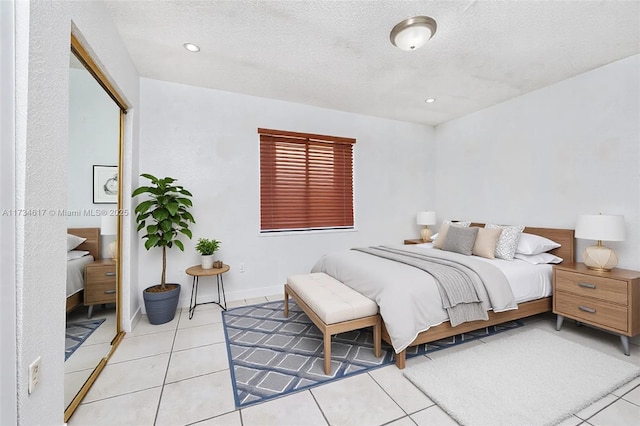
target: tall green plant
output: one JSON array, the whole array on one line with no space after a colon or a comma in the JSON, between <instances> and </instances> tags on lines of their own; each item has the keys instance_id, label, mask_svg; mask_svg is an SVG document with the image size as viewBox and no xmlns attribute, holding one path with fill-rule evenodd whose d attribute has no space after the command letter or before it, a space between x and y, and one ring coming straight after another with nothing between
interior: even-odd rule
<instances>
[{"instance_id":1,"label":"tall green plant","mask_svg":"<svg viewBox=\"0 0 640 426\"><path fill-rule=\"evenodd\" d=\"M166 249L175 246L184 252L184 244L177 238L182 234L191 239L193 234L189 229L189 223L195 223L193 216L189 213L188 208L192 207L192 201L188 198L193 195L181 186L172 184L177 180L170 177L158 178L150 174L140 174L152 183L148 186L141 186L133 191L132 197L144 194L148 195L150 199L140 202L135 209L138 232L144 229L146 233L142 237L145 241L145 247L148 251L153 247L162 247L162 270L160 287L161 291L166 291Z\"/></svg>"}]
</instances>

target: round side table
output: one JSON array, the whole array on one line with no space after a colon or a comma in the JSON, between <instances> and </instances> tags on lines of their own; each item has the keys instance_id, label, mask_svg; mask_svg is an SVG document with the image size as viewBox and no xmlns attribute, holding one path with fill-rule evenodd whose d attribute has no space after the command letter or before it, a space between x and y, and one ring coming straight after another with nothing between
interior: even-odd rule
<instances>
[{"instance_id":1,"label":"round side table","mask_svg":"<svg viewBox=\"0 0 640 426\"><path fill-rule=\"evenodd\" d=\"M226 272L230 270L229 265L224 264L221 268L204 269L199 265L192 266L185 270L186 274L193 277L189 311L189 319L192 319L196 306L210 303L214 303L221 307L225 311L227 310L226 305L226 299L224 290L223 275ZM207 277L210 276L216 276L218 295L217 301L197 303L197 296L199 277Z\"/></svg>"}]
</instances>

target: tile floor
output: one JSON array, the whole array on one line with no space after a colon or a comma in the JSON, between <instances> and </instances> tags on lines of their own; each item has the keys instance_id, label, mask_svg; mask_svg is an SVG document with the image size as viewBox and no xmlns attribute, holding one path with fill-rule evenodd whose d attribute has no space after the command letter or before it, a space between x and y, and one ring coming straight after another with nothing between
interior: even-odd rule
<instances>
[{"instance_id":1,"label":"tile floor","mask_svg":"<svg viewBox=\"0 0 640 426\"><path fill-rule=\"evenodd\" d=\"M79 390L84 384L102 358L109 353L111 346L111 342L116 333L116 313L115 304L109 304L104 308L98 305L94 309L91 319L99 319L104 318L105 322L100 325L69 358L65 363L65 406L66 408L76 395ZM78 307L66 317L68 323L87 320L87 307Z\"/></svg>"},{"instance_id":2,"label":"tile floor","mask_svg":"<svg viewBox=\"0 0 640 426\"><path fill-rule=\"evenodd\" d=\"M239 410L235 409L220 311L216 305L199 305L191 321L186 308L169 323L153 327L143 318L134 331L126 335L115 353L68 423L72 426L95 425L245 425L391 425L395 426L424 425L456 425L455 421L410 383L394 365L389 366ZM574 415L561 425L637 425L640 418L640 377ZM633 339L630 358L623 355L618 337L587 327L578 327L570 321L565 321L562 331L563 336L640 366L640 340ZM506 332L512 334L534 327L555 331L555 317L549 313L527 319L525 327ZM483 344L499 335L436 352L430 357L439 357L470 346ZM229 307L279 300L281 295L229 303ZM423 357L407 360L409 364L422 362Z\"/></svg>"}]
</instances>

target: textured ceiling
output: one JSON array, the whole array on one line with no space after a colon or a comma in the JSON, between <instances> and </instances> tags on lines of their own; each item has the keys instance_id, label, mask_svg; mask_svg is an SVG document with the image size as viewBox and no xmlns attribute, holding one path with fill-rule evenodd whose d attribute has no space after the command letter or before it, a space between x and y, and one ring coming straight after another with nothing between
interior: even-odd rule
<instances>
[{"instance_id":1,"label":"textured ceiling","mask_svg":"<svg viewBox=\"0 0 640 426\"><path fill-rule=\"evenodd\" d=\"M105 2L140 74L144 77L418 123L436 125L640 52L640 1L609 0L537 1L530 0L338 1L255 1L130 0ZM424 47L412 52L401 51L389 42L389 31L401 20L414 15L429 15L438 22L437 34ZM197 43L202 49L196 54L188 52L181 46L185 42ZM429 105L423 101L431 97L438 99Z\"/></svg>"}]
</instances>

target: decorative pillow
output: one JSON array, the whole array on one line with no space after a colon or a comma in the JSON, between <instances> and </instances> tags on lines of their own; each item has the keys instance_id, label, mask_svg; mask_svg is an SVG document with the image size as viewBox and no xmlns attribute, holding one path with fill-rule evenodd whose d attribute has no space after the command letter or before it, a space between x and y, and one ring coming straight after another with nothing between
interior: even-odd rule
<instances>
[{"instance_id":1,"label":"decorative pillow","mask_svg":"<svg viewBox=\"0 0 640 426\"><path fill-rule=\"evenodd\" d=\"M495 251L498 241L503 229L495 228L490 229L486 228L478 228L478 233L472 250L472 254L478 256L493 259L495 258Z\"/></svg>"},{"instance_id":2,"label":"decorative pillow","mask_svg":"<svg viewBox=\"0 0 640 426\"><path fill-rule=\"evenodd\" d=\"M479 228L475 227L471 228L465 227L449 226L446 237L441 250L455 252L466 255L471 255L478 232Z\"/></svg>"},{"instance_id":3,"label":"decorative pillow","mask_svg":"<svg viewBox=\"0 0 640 426\"><path fill-rule=\"evenodd\" d=\"M443 221L443 224L451 224L455 226L462 227L470 227L471 222L469 221L458 221L447 220Z\"/></svg>"},{"instance_id":4,"label":"decorative pillow","mask_svg":"<svg viewBox=\"0 0 640 426\"><path fill-rule=\"evenodd\" d=\"M520 236L524 229L524 225L504 225L486 224L484 228L493 229L500 228L502 230L496 246L495 257L506 260L513 260Z\"/></svg>"},{"instance_id":5,"label":"decorative pillow","mask_svg":"<svg viewBox=\"0 0 640 426\"><path fill-rule=\"evenodd\" d=\"M541 236L527 233L522 233L518 242L516 253L531 255L542 253L552 250L561 246L561 244Z\"/></svg>"},{"instance_id":6,"label":"decorative pillow","mask_svg":"<svg viewBox=\"0 0 640 426\"><path fill-rule=\"evenodd\" d=\"M75 249L77 247L81 244L86 240L86 238L82 238L72 234L67 234L67 250L68 252Z\"/></svg>"},{"instance_id":7,"label":"decorative pillow","mask_svg":"<svg viewBox=\"0 0 640 426\"><path fill-rule=\"evenodd\" d=\"M77 250L72 250L67 252L67 261L72 260L80 258L85 256L89 254L90 253L89 251Z\"/></svg>"},{"instance_id":8,"label":"decorative pillow","mask_svg":"<svg viewBox=\"0 0 640 426\"><path fill-rule=\"evenodd\" d=\"M436 235L438 236L432 236L432 240L434 244L434 248L442 249L442 246L446 238L447 232L450 225L458 227L469 227L471 222L453 222L449 220L445 220L441 226L438 233Z\"/></svg>"},{"instance_id":9,"label":"decorative pillow","mask_svg":"<svg viewBox=\"0 0 640 426\"><path fill-rule=\"evenodd\" d=\"M546 253L542 253L531 255L527 255L519 253L516 253L514 257L517 259L520 259L533 264L556 264L560 263L564 260L557 256L544 252Z\"/></svg>"}]
</instances>

